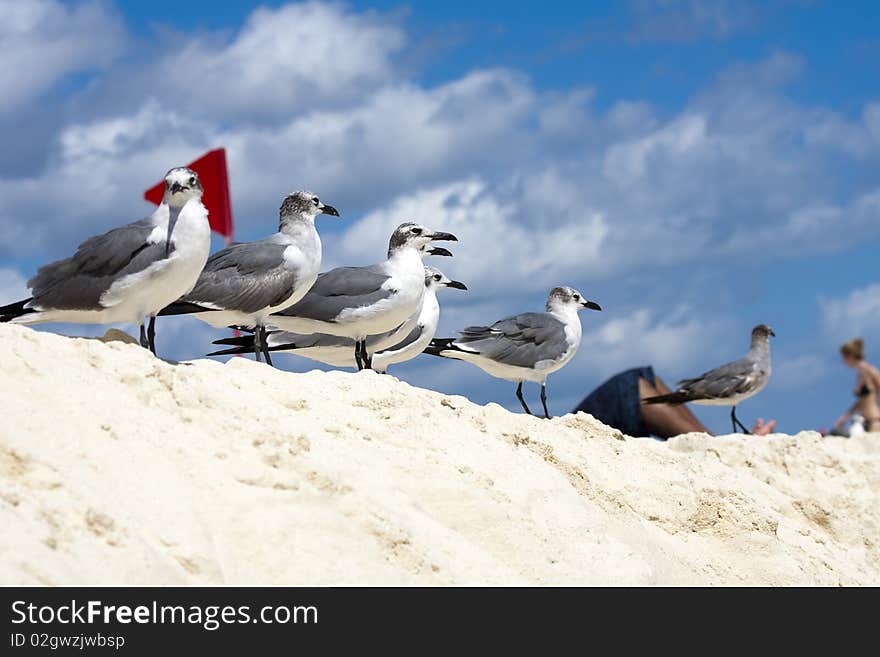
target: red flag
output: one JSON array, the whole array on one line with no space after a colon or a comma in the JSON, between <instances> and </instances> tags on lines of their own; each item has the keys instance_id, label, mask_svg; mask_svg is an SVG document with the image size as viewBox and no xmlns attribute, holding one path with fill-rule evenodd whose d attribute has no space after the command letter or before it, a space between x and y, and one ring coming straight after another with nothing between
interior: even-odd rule
<instances>
[{"instance_id":1,"label":"red flag","mask_svg":"<svg viewBox=\"0 0 880 657\"><path fill-rule=\"evenodd\" d=\"M198 174L204 190L202 201L209 213L209 222L211 229L224 237L227 243L231 243L233 236L233 219L230 199L225 148L219 148L211 151L187 165ZM145 199L157 205L161 203L164 193L164 180L143 193Z\"/></svg>"}]
</instances>

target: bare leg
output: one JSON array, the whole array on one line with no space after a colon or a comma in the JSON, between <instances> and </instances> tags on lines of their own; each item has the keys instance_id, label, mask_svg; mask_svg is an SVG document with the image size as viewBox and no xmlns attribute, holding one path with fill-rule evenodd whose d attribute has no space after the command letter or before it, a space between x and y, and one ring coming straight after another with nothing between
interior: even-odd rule
<instances>
[{"instance_id":1,"label":"bare leg","mask_svg":"<svg viewBox=\"0 0 880 657\"><path fill-rule=\"evenodd\" d=\"M147 332L147 338L149 346L150 351L156 356L155 337L155 326L156 320L155 316L151 316L148 323Z\"/></svg>"},{"instance_id":2,"label":"bare leg","mask_svg":"<svg viewBox=\"0 0 880 657\"><path fill-rule=\"evenodd\" d=\"M516 391L516 395L522 406L524 410L527 414L532 415L532 414L525 401L523 397L522 391L522 387L523 383L520 381L518 384Z\"/></svg>"},{"instance_id":3,"label":"bare leg","mask_svg":"<svg viewBox=\"0 0 880 657\"><path fill-rule=\"evenodd\" d=\"M550 415L547 407L546 386L546 381L541 386L541 400L544 412L544 416L546 419L550 419Z\"/></svg>"},{"instance_id":4,"label":"bare leg","mask_svg":"<svg viewBox=\"0 0 880 657\"><path fill-rule=\"evenodd\" d=\"M709 432L690 411L682 412L683 407L666 404L654 404L650 405L642 404L641 409L642 420L647 430L652 434L663 438L667 438L689 432ZM639 393L640 399L661 394L667 394L668 390L665 386L651 385L647 380L639 378ZM659 379L655 381L660 384Z\"/></svg>"}]
</instances>

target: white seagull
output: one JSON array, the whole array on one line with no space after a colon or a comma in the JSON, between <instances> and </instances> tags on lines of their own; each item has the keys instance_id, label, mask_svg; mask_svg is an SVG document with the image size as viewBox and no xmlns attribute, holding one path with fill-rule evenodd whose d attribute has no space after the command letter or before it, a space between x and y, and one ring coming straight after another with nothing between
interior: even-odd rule
<instances>
[{"instance_id":1,"label":"white seagull","mask_svg":"<svg viewBox=\"0 0 880 657\"><path fill-rule=\"evenodd\" d=\"M372 369L384 374L390 365L407 361L419 355L434 337L439 320L440 309L436 294L438 290L445 287L467 290L463 283L449 279L442 272L430 267L425 267L425 295L420 309L412 321L407 321L397 329L384 334L367 336L367 352L372 355ZM354 355L354 340L350 338L325 334L304 335L282 331L273 331L268 334L269 350L288 353L304 357L336 367L357 367ZM213 344L237 345L233 348L215 352L208 356L250 353L255 336L248 335L218 340Z\"/></svg>"},{"instance_id":2,"label":"white seagull","mask_svg":"<svg viewBox=\"0 0 880 657\"><path fill-rule=\"evenodd\" d=\"M140 328L140 344L155 353L155 316L161 309L192 290L210 253L210 231L206 209L201 201L203 190L197 174L187 167L173 168L165 175L165 190L162 202L150 217L112 230L83 242L72 257L44 265L27 284L33 295L29 298L0 308L0 321L27 324L49 322L96 323L136 322ZM144 321L149 317L149 327L145 332Z\"/></svg>"},{"instance_id":3,"label":"white seagull","mask_svg":"<svg viewBox=\"0 0 880 657\"><path fill-rule=\"evenodd\" d=\"M268 364L272 362L265 341L267 317L274 312L285 309L299 301L313 285L320 270L322 255L322 244L315 226L315 218L320 214L340 216L335 208L322 202L311 192L299 191L288 195L281 204L278 233L254 242L234 244L212 255L208 260L194 288L159 314L166 315L191 314L216 327L235 325L252 325L256 326L254 350L257 361L263 353Z\"/></svg>"},{"instance_id":4,"label":"white seagull","mask_svg":"<svg viewBox=\"0 0 880 657\"><path fill-rule=\"evenodd\" d=\"M429 242L442 240L457 241L455 235L431 230L419 224L407 222L400 225L391 236L386 261L370 266L337 268L321 274L307 294L296 304L268 318L267 323L274 328L301 334L327 334L354 339L354 356L358 369L370 368L370 358L366 342L367 337L394 330L416 315L425 294L423 256L430 253Z\"/></svg>"},{"instance_id":5,"label":"white seagull","mask_svg":"<svg viewBox=\"0 0 880 657\"><path fill-rule=\"evenodd\" d=\"M545 416L549 418L546 399L546 382L548 375L558 370L568 363L575 354L581 341L582 331L578 311L584 308L600 311L601 307L594 302L586 300L578 291L570 287L555 287L549 294L544 313L528 312L500 320L489 326L470 326L461 331L459 338L434 339L424 352L428 354L465 361L473 364L492 376L517 383L516 395L526 413L532 414L522 395L522 385L525 380L541 384L541 399Z\"/></svg>"}]
</instances>

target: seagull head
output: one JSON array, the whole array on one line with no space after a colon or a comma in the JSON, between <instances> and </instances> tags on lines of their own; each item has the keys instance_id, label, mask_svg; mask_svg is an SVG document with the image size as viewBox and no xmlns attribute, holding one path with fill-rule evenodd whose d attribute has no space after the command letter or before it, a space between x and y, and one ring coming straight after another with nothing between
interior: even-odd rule
<instances>
[{"instance_id":1,"label":"seagull head","mask_svg":"<svg viewBox=\"0 0 880 657\"><path fill-rule=\"evenodd\" d=\"M561 286L555 288L549 293L546 306L547 312L573 312L575 313L584 308L599 311L603 310L597 303L587 300L579 291L574 288L566 286Z\"/></svg>"},{"instance_id":2,"label":"seagull head","mask_svg":"<svg viewBox=\"0 0 880 657\"><path fill-rule=\"evenodd\" d=\"M752 343L759 342L768 342L770 337L775 337L774 331L768 326L764 324L759 324L752 329L751 337Z\"/></svg>"},{"instance_id":3,"label":"seagull head","mask_svg":"<svg viewBox=\"0 0 880 657\"><path fill-rule=\"evenodd\" d=\"M416 249L422 256L430 254L437 255L452 255L447 251L438 247L428 247L432 241L457 241L456 237L450 233L434 231L420 224L409 222L404 222L394 231L389 242L388 257L400 250L409 248ZM432 249L436 252L431 253Z\"/></svg>"},{"instance_id":4,"label":"seagull head","mask_svg":"<svg viewBox=\"0 0 880 657\"><path fill-rule=\"evenodd\" d=\"M449 279L445 274L434 268L430 267L425 267L425 283L427 289L436 290L443 287L453 288L467 291L467 287L461 282Z\"/></svg>"},{"instance_id":5,"label":"seagull head","mask_svg":"<svg viewBox=\"0 0 880 657\"><path fill-rule=\"evenodd\" d=\"M201 197L203 193L203 189L197 173L191 169L186 167L178 167L170 170L165 177L165 188L164 201L173 205L182 205L191 199Z\"/></svg>"},{"instance_id":6,"label":"seagull head","mask_svg":"<svg viewBox=\"0 0 880 657\"><path fill-rule=\"evenodd\" d=\"M306 191L297 191L289 194L285 197L280 208L280 218L282 225L287 221L301 219L312 221L320 214L324 214L339 217L338 211L333 206L322 203L316 194Z\"/></svg>"}]
</instances>

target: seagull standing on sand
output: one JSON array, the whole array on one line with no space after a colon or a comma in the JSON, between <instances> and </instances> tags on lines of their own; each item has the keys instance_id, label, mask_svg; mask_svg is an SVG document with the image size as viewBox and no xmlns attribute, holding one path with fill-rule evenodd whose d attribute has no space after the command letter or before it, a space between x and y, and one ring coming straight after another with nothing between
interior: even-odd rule
<instances>
[{"instance_id":1,"label":"seagull standing on sand","mask_svg":"<svg viewBox=\"0 0 880 657\"><path fill-rule=\"evenodd\" d=\"M546 387L547 377L567 364L575 354L581 341L582 331L578 311L584 308L601 311L601 306L586 299L572 287L555 287L549 294L544 313L524 313L497 321L491 326L473 326L465 328L457 339L448 338L432 340L425 353L472 363L492 376L517 383L516 395L526 413L532 414L522 395L523 381L541 383L541 398L545 419L550 417L547 406Z\"/></svg>"},{"instance_id":2,"label":"seagull standing on sand","mask_svg":"<svg viewBox=\"0 0 880 657\"><path fill-rule=\"evenodd\" d=\"M653 404L667 403L676 405L689 402L697 404L731 406L731 419L734 433L739 427L745 435L750 433L738 419L735 412L737 404L755 395L765 387L771 374L770 337L776 335L768 325L761 324L753 328L751 335L751 346L749 352L742 358L709 371L695 378L680 381L677 390L669 394L646 398L642 403Z\"/></svg>"},{"instance_id":3,"label":"seagull standing on sand","mask_svg":"<svg viewBox=\"0 0 880 657\"><path fill-rule=\"evenodd\" d=\"M367 336L367 352L372 355L372 369L383 374L390 365L407 361L419 355L434 337L439 320L440 309L436 294L438 290L445 287L467 290L466 286L460 282L451 280L436 269L425 267L425 293L421 308L412 321L407 321L397 329L384 334ZM304 335L282 331L273 331L268 334L269 351L279 351L301 356L336 367L357 367L354 357L354 340L350 338L325 334ZM214 352L209 356L247 353L251 350L254 337L249 335L217 340L213 344L237 345L230 349Z\"/></svg>"},{"instance_id":4,"label":"seagull standing on sand","mask_svg":"<svg viewBox=\"0 0 880 657\"><path fill-rule=\"evenodd\" d=\"M367 349L367 337L394 330L416 314L425 295L423 256L430 253L429 243L435 241L458 241L454 235L431 230L421 225L408 222L400 225L391 236L386 261L370 266L337 268L321 274L308 293L296 304L281 312L272 315L267 321L272 327L295 333L308 334L328 334L354 339L354 360L359 370L371 367L371 358Z\"/></svg>"},{"instance_id":5,"label":"seagull standing on sand","mask_svg":"<svg viewBox=\"0 0 880 657\"><path fill-rule=\"evenodd\" d=\"M33 293L30 298L0 308L0 321L26 324L49 322L97 323L136 322L140 328L140 344L155 353L155 316L163 308L191 290L195 284L210 252L210 232L206 209L201 201L203 190L196 172L182 167L169 170L165 177L165 190L162 202L150 217L112 230L83 242L72 257L42 266L27 284ZM149 327L145 332L144 321L149 317Z\"/></svg>"},{"instance_id":6,"label":"seagull standing on sand","mask_svg":"<svg viewBox=\"0 0 880 657\"><path fill-rule=\"evenodd\" d=\"M316 280L321 265L322 249L321 241L315 226L315 218L320 214L340 216L335 208L322 202L311 192L299 191L288 195L281 204L278 233L254 242L234 244L212 255L191 291L159 314L165 315L192 314L217 328L239 324L256 326L254 348L255 357L259 361L261 352L271 366L271 360L265 340L265 321L271 313L287 308L301 299Z\"/></svg>"}]
</instances>

